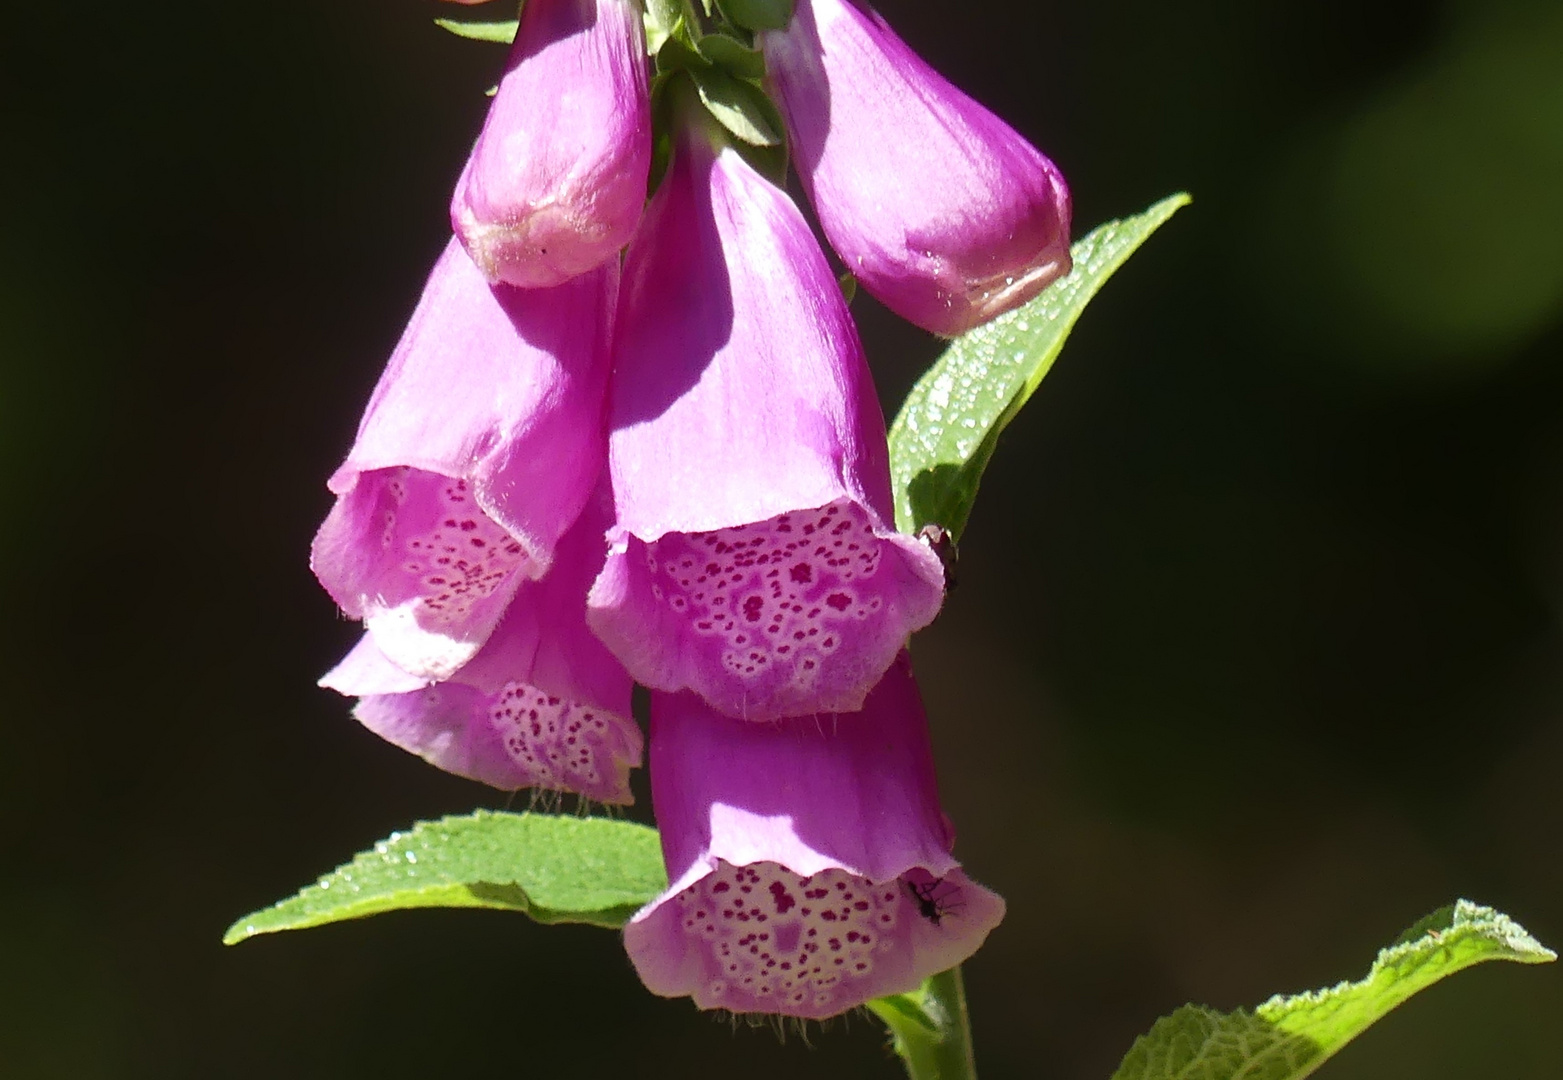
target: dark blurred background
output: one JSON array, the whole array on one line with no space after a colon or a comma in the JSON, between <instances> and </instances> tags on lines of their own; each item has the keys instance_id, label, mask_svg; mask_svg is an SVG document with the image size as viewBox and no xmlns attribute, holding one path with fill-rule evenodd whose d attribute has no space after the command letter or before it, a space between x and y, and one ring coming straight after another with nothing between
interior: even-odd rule
<instances>
[{"instance_id":1,"label":"dark blurred background","mask_svg":"<svg viewBox=\"0 0 1563 1080\"><path fill-rule=\"evenodd\" d=\"M1563 943L1563 633L1563 7L1554 0L1338 0L938 4L899 0L882 8L916 49L1054 156L1073 183L1079 232L1185 187L1196 196L1097 299L1033 404L1005 436L962 549L961 588L916 649L966 866L1009 898L1009 918L967 969L984 1075L1105 1080L1134 1036L1185 999L1228 1008L1362 974L1375 949L1423 913L1462 894L1504 908L1555 947ZM97 1L13 9L3 34L5 232L0 240L0 536L5 739L0 750L0 1074L19 1078L429 1076L898 1076L875 1024L862 1018L784 1045L642 992L613 934L485 912L417 912L221 947L224 927L413 820L505 802L376 741L315 680L356 637L306 570L307 547L359 411L447 234L447 198L504 53L438 32L431 0L156 5ZM1320 1077L1556 1078L1563 969L1488 965L1436 987L1349 1047ZM855 302L890 411L940 346L860 298Z\"/></svg>"}]
</instances>

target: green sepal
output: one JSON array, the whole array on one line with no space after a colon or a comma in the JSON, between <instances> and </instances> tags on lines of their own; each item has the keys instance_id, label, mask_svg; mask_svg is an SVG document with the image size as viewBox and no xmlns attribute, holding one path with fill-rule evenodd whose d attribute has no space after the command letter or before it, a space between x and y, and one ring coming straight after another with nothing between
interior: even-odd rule
<instances>
[{"instance_id":1,"label":"green sepal","mask_svg":"<svg viewBox=\"0 0 1563 1080\"><path fill-rule=\"evenodd\" d=\"M871 1000L866 1006L890 1029L893 1050L902 1061L910 1080L963 1080L975 1076L969 1021L961 969L957 967L931 976L915 991Z\"/></svg>"},{"instance_id":2,"label":"green sepal","mask_svg":"<svg viewBox=\"0 0 1563 1080\"><path fill-rule=\"evenodd\" d=\"M677 72L703 70L709 68L709 62L684 40L681 35L668 38L657 51L655 61L657 75L670 75Z\"/></svg>"},{"instance_id":3,"label":"green sepal","mask_svg":"<svg viewBox=\"0 0 1563 1080\"><path fill-rule=\"evenodd\" d=\"M652 127L652 158L648 178L648 200L660 185L671 159L674 110L671 83L681 75L677 72L658 71L651 79L649 96Z\"/></svg>"},{"instance_id":4,"label":"green sepal","mask_svg":"<svg viewBox=\"0 0 1563 1080\"><path fill-rule=\"evenodd\" d=\"M411 830L394 834L288 899L237 920L223 936L228 945L262 934L311 927L397 910L420 908L483 908L523 912L541 923L577 923L616 928L667 886L657 831L642 825L602 818L480 811L415 825Z\"/></svg>"},{"instance_id":5,"label":"green sepal","mask_svg":"<svg viewBox=\"0 0 1563 1080\"><path fill-rule=\"evenodd\" d=\"M703 36L695 43L700 55L716 68L723 70L737 78L748 80L761 80L765 73L764 57L762 51L749 47L727 34L715 33Z\"/></svg>"},{"instance_id":6,"label":"green sepal","mask_svg":"<svg viewBox=\"0 0 1563 1080\"><path fill-rule=\"evenodd\" d=\"M717 0L717 5L725 17L736 26L752 31L785 29L790 22L793 12L793 0Z\"/></svg>"},{"instance_id":7,"label":"green sepal","mask_svg":"<svg viewBox=\"0 0 1563 1080\"><path fill-rule=\"evenodd\" d=\"M472 40L504 44L512 44L518 31L519 20L485 21L467 21L445 18L434 19L435 25L461 38Z\"/></svg>"},{"instance_id":8,"label":"green sepal","mask_svg":"<svg viewBox=\"0 0 1563 1080\"><path fill-rule=\"evenodd\" d=\"M712 116L737 138L752 146L771 147L782 145L784 126L776 107L762 91L752 83L734 77L719 69L708 66L690 68L700 99Z\"/></svg>"},{"instance_id":9,"label":"green sepal","mask_svg":"<svg viewBox=\"0 0 1563 1080\"><path fill-rule=\"evenodd\" d=\"M643 20L648 55L657 56L667 41L681 35L684 28L684 9L679 0L649 0L644 7Z\"/></svg>"},{"instance_id":10,"label":"green sepal","mask_svg":"<svg viewBox=\"0 0 1563 1080\"><path fill-rule=\"evenodd\" d=\"M938 524L958 541L968 519L982 475L1000 435L1048 373L1079 316L1104 283L1153 232L1191 199L1181 192L1159 202L1140 215L1102 225L1072 246L1072 271L1025 304L955 339L912 389L889 431L897 527L912 534L927 524Z\"/></svg>"},{"instance_id":11,"label":"green sepal","mask_svg":"<svg viewBox=\"0 0 1563 1080\"><path fill-rule=\"evenodd\" d=\"M1310 1075L1349 1041L1414 994L1453 973L1487 960L1507 960L1531 964L1554 961L1557 957L1509 917L1490 908L1461 900L1422 919L1379 955L1364 979L1309 993L1273 997L1252 1011L1242 1010L1227 1014L1202 1006L1188 1005L1161 1019L1130 1050L1111 1080L1299 1080Z\"/></svg>"}]
</instances>

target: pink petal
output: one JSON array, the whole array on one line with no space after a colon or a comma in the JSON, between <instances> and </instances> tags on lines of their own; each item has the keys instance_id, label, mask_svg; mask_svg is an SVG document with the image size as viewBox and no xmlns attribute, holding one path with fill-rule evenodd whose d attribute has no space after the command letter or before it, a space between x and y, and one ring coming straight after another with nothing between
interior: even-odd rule
<instances>
[{"instance_id":1,"label":"pink petal","mask_svg":"<svg viewBox=\"0 0 1563 1080\"><path fill-rule=\"evenodd\" d=\"M739 158L698 129L686 132L627 257L611 394L610 458L618 523L606 567L590 598L592 625L639 681L660 690L693 689L723 712L760 721L824 710L855 710L913 631L931 622L942 601L943 569L927 547L894 531L883 419L858 338L838 287L795 205Z\"/></svg>"},{"instance_id":2,"label":"pink petal","mask_svg":"<svg viewBox=\"0 0 1563 1080\"><path fill-rule=\"evenodd\" d=\"M584 624L584 598L602 558L606 507L586 513L560 544L554 566L542 580L522 584L503 620L473 660L445 681L426 685L389 662L368 634L340 665L321 680L322 685L361 699L353 714L371 730L442 769L505 789L529 787L573 792L602 803L630 803L629 771L641 762L642 737L630 714L631 679Z\"/></svg>"},{"instance_id":3,"label":"pink petal","mask_svg":"<svg viewBox=\"0 0 1563 1080\"><path fill-rule=\"evenodd\" d=\"M862 713L803 716L772 725L750 724L716 714L692 695L652 695L653 800L672 886L625 927L626 948L644 983L662 996L691 996L700 1007L822 1018L845 1011L875 997L912 990L929 975L960 963L971 955L1003 917L1003 900L966 877L949 853L953 837L939 808L926 724L909 663L903 654L868 698Z\"/></svg>"},{"instance_id":4,"label":"pink petal","mask_svg":"<svg viewBox=\"0 0 1563 1080\"><path fill-rule=\"evenodd\" d=\"M546 572L556 543L584 506L600 471L605 451L603 406L609 359L608 337L618 274L614 264L549 291L488 286L457 243L452 240L432 273L424 294L373 396L347 460L328 483L339 499L315 538L311 562L317 576L348 616L365 620L379 647L399 666L420 678L443 678L471 659L496 625L521 581Z\"/></svg>"}]
</instances>

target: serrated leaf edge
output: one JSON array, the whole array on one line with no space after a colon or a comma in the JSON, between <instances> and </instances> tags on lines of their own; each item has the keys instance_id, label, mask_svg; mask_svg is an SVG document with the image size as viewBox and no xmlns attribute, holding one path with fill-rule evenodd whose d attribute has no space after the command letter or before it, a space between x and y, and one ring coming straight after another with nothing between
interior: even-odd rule
<instances>
[{"instance_id":1,"label":"serrated leaf edge","mask_svg":"<svg viewBox=\"0 0 1563 1080\"><path fill-rule=\"evenodd\" d=\"M639 902L615 903L592 909L561 911L535 904L518 879L431 883L422 887L410 887L398 894L407 898L462 889L479 902L471 904L425 904L398 902L377 906L377 900L390 900L389 896L358 901L364 909L347 914L304 917L295 922L269 926L255 926L256 920L330 887L327 883L371 858L383 857L385 848L434 829L466 826L486 818L525 817L482 809L470 813L447 815L437 820L418 821L406 829L398 830L297 890L294 894L243 915L229 926L221 939L226 946L269 934L350 921L398 910L446 907L518 911L543 924L574 923L617 929L641 906ZM477 895L478 888L513 888L520 894L521 903L502 903ZM652 827L614 819L583 818L579 820L601 820L654 833Z\"/></svg>"},{"instance_id":2,"label":"serrated leaf edge","mask_svg":"<svg viewBox=\"0 0 1563 1080\"><path fill-rule=\"evenodd\" d=\"M1278 1039L1244 1062L1242 1076L1252 1075L1254 1066L1297 1042L1317 1051L1288 1080L1307 1078L1361 1031L1329 1046L1302 1032L1288 1029L1286 1021L1300 1010L1335 1001L1353 992L1369 990L1374 982L1392 967L1433 945L1443 949L1478 937L1501 942L1508 951L1474 955L1438 975L1433 982L1481 962L1503 959L1532 964L1556 961L1557 954L1542 944L1515 920L1497 910L1462 899L1423 918L1393 944L1380 950L1367 975L1362 980L1341 982L1331 987L1289 995L1276 994L1251 1011L1243 1007L1226 1014L1206 1005L1187 1004L1156 1020L1150 1029L1135 1039L1111 1080L1134 1080L1125 1070L1139 1051L1151 1052L1158 1048L1157 1036L1182 1020L1204 1021L1210 1029L1192 1061L1178 1072L1178 1078L1188 1077L1222 1027L1247 1020L1269 1025ZM1425 987L1417 986L1383 1012L1382 1016ZM1437 927L1438 915L1447 911L1451 917L1445 928ZM1363 1029L1378 1021L1374 1016Z\"/></svg>"},{"instance_id":3,"label":"serrated leaf edge","mask_svg":"<svg viewBox=\"0 0 1563 1080\"><path fill-rule=\"evenodd\" d=\"M1252 1010L1255 1016L1278 1023L1284 1022L1285 1013L1302 1007L1325 1004L1355 991L1368 989L1381 976L1406 959L1434 948L1448 948L1473 938L1501 941L1511 955L1474 956L1467 963L1451 969L1448 974L1489 959L1508 959L1522 963L1545 963L1557 960L1557 953L1545 946L1511 917L1490 907L1462 899L1447 908L1452 919L1446 928L1426 931L1397 942L1380 950L1365 977L1357 981L1344 980L1332 986L1288 995L1276 994Z\"/></svg>"}]
</instances>

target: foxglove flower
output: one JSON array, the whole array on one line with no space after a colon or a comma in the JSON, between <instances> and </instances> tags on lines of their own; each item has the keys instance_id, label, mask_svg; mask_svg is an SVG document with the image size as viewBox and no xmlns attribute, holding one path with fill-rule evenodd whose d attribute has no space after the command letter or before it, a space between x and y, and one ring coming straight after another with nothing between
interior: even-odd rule
<instances>
[{"instance_id":1,"label":"foxglove flower","mask_svg":"<svg viewBox=\"0 0 1563 1080\"><path fill-rule=\"evenodd\" d=\"M909 663L904 653L874 689L860 714L805 716L770 725L749 724L715 713L692 694L652 694L651 743L653 800L671 885L665 893L635 915L624 931L627 951L647 988L665 997L691 996L699 1007L824 1019L883 995L911 991L926 977L966 960L1004 916L1003 900L967 878L951 855L952 831L939 806L926 722Z\"/></svg>"},{"instance_id":2,"label":"foxglove flower","mask_svg":"<svg viewBox=\"0 0 1563 1080\"><path fill-rule=\"evenodd\" d=\"M528 787L573 792L602 803L630 803L629 770L641 763L642 739L631 715L631 679L585 625L586 592L602 562L608 507L589 507L560 542L552 568L542 580L522 583L499 625L475 657L447 680L432 684L410 675L389 661L368 634L320 684L360 700L353 713L369 729L442 769L504 789Z\"/></svg>"},{"instance_id":3,"label":"foxglove flower","mask_svg":"<svg viewBox=\"0 0 1563 1080\"><path fill-rule=\"evenodd\" d=\"M895 35L879 16L864 11L851 0L798 0L788 28L761 34L771 91L786 120L797 169L830 244L865 289L902 317L932 332L952 337L1025 302L1069 269L1070 201L1065 183L1053 164L1007 125L938 75Z\"/></svg>"},{"instance_id":4,"label":"foxglove flower","mask_svg":"<svg viewBox=\"0 0 1563 1080\"><path fill-rule=\"evenodd\" d=\"M510 57L484 126L454 193L451 222L476 263L491 281L526 287L550 287L599 266L629 242L645 200L652 147L644 34L640 4L631 0L526 0Z\"/></svg>"},{"instance_id":5,"label":"foxglove flower","mask_svg":"<svg viewBox=\"0 0 1563 1080\"><path fill-rule=\"evenodd\" d=\"M942 566L926 546L893 531L885 429L868 369L843 297L803 219L787 196L751 169L708 125L683 130L671 164L626 258L610 398L610 463L618 517L607 562L591 596L590 623L638 681L666 692L690 687L723 713L754 720L857 708L912 632L932 620L942 600Z\"/></svg>"},{"instance_id":6,"label":"foxglove flower","mask_svg":"<svg viewBox=\"0 0 1563 1080\"><path fill-rule=\"evenodd\" d=\"M311 564L321 583L350 617L363 619L381 653L409 674L424 680L445 678L473 657L493 630L522 580L543 576L553 558L555 544L583 508L601 470L605 452L604 404L617 267L614 263L548 291L490 286L454 240L436 264L422 298L371 399L348 458L327 483L338 498L314 540Z\"/></svg>"}]
</instances>

